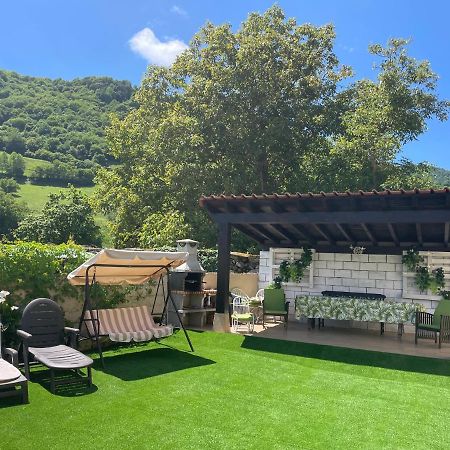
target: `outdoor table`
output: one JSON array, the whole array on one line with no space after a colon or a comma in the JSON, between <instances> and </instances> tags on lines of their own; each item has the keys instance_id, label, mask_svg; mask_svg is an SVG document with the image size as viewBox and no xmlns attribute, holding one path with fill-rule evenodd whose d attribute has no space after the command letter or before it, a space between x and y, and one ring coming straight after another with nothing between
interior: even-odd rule
<instances>
[{"instance_id":1,"label":"outdoor table","mask_svg":"<svg viewBox=\"0 0 450 450\"><path fill-rule=\"evenodd\" d=\"M320 296L298 296L295 301L295 314L297 319L304 317L310 319L317 319L350 320L373 322L380 322L381 333L384 333L384 323L396 323L399 325L398 329L400 336L403 332L403 323L413 323L415 319L415 312L424 309L423 305L410 302L398 302L394 300L371 300L356 298L351 298Z\"/></svg>"}]
</instances>

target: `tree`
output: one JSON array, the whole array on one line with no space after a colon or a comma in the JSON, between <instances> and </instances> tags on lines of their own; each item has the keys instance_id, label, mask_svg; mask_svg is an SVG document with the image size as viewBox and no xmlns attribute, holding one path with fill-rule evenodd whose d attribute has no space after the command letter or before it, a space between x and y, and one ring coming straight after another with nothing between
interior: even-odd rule
<instances>
[{"instance_id":1,"label":"tree","mask_svg":"<svg viewBox=\"0 0 450 450\"><path fill-rule=\"evenodd\" d=\"M195 36L187 50L168 68L150 66L147 75L135 96L138 106L123 119L114 119L107 133L111 155L120 161L121 165L99 173L99 207L115 215L114 232L117 245L137 245L143 221L151 214L178 211L184 213L188 224L208 244L215 243L215 233L198 204L200 194L284 192L381 188L384 182L399 173L396 162L402 144L424 132L429 117L445 119L449 104L438 99L434 92L436 77L426 62L418 62L406 54L405 41L393 39L386 48L374 45L369 50L381 59L377 81L361 80L351 84L341 82L352 73L348 67L340 65L333 51L335 34L332 26L299 25L292 19L286 19L281 9L276 5L262 14L251 14L235 34L229 25L215 26L208 24Z\"/></svg>"},{"instance_id":2,"label":"tree","mask_svg":"<svg viewBox=\"0 0 450 450\"><path fill-rule=\"evenodd\" d=\"M346 67L340 67L333 51L334 31L332 26L297 25L294 19L286 20L281 8L272 7L264 15L252 14L235 34L229 25L215 26L208 24L195 36L189 49L179 57L172 68L150 67L146 78L136 96L139 106L122 121L114 120L108 134L112 155L123 163L110 173L104 172L99 175L102 209L115 211L117 244L135 245L143 219L150 213L167 210L183 211L189 223L204 239L208 235L213 239L214 231L198 207L199 194L219 192L257 193L308 187L308 177L297 169L327 148L326 136L333 132L337 83L351 73ZM127 235L126 242L121 236L122 231Z\"/></svg>"},{"instance_id":3,"label":"tree","mask_svg":"<svg viewBox=\"0 0 450 450\"><path fill-rule=\"evenodd\" d=\"M4 191L6 193L14 193L18 191L19 187L19 185L14 179L10 178L0 178L0 190Z\"/></svg>"},{"instance_id":4,"label":"tree","mask_svg":"<svg viewBox=\"0 0 450 450\"><path fill-rule=\"evenodd\" d=\"M14 178L21 178L24 176L25 168L25 160L23 156L15 152L14 152L9 156L10 170L9 175Z\"/></svg>"},{"instance_id":5,"label":"tree","mask_svg":"<svg viewBox=\"0 0 450 450\"><path fill-rule=\"evenodd\" d=\"M89 203L88 198L82 191L71 186L69 190L62 190L58 193L49 195L49 199L46 203L41 213L35 214L31 214L21 221L15 233L17 239L47 243L54 243L58 244L67 242L71 240L79 244L98 245L102 244L99 232L99 227L95 224L92 207Z\"/></svg>"},{"instance_id":6,"label":"tree","mask_svg":"<svg viewBox=\"0 0 450 450\"><path fill-rule=\"evenodd\" d=\"M6 149L9 153L14 151L33 158L35 151L43 149L67 154L73 150L75 155L80 154L81 159L88 158L98 155L104 158L105 153L105 129L109 121L109 113L114 112L123 117L131 105L134 89L129 81L119 81L104 77L92 77L68 81L29 77L0 69L0 150Z\"/></svg>"},{"instance_id":7,"label":"tree","mask_svg":"<svg viewBox=\"0 0 450 450\"><path fill-rule=\"evenodd\" d=\"M22 220L26 213L27 209L24 204L17 202L15 198L10 194L3 191L3 189L0 189L0 238L4 238L11 239L13 230L17 227L18 223Z\"/></svg>"},{"instance_id":8,"label":"tree","mask_svg":"<svg viewBox=\"0 0 450 450\"><path fill-rule=\"evenodd\" d=\"M14 152L10 154L0 151L0 176L5 176L15 178L22 178L24 174L25 168L25 161L22 155Z\"/></svg>"},{"instance_id":9,"label":"tree","mask_svg":"<svg viewBox=\"0 0 450 450\"><path fill-rule=\"evenodd\" d=\"M349 108L342 116L343 133L337 137L335 145L332 150L332 167L341 166L343 170L335 172L335 176L331 175L335 182L335 189L339 189L339 185L352 189L377 189L384 185L392 185L392 177L399 173L399 165L395 162L402 146L407 142L415 139L426 130L426 120L433 117L445 121L450 102L439 100L435 93L437 77L430 67L429 61L418 61L407 55L406 49L408 41L400 39L391 39L386 47L375 45L369 47L370 53L382 59L377 81L363 80L356 82L350 91L352 94ZM405 159L404 175L411 170L411 163ZM416 181L422 180L425 184L414 187L428 187L428 182L419 177ZM393 184L402 185L400 181ZM421 172L426 169L422 165Z\"/></svg>"},{"instance_id":10,"label":"tree","mask_svg":"<svg viewBox=\"0 0 450 450\"><path fill-rule=\"evenodd\" d=\"M150 214L143 224L139 239L140 246L147 248L154 249L173 246L176 240L186 238L192 231L186 222L183 214L177 211L173 212Z\"/></svg>"},{"instance_id":11,"label":"tree","mask_svg":"<svg viewBox=\"0 0 450 450\"><path fill-rule=\"evenodd\" d=\"M5 147L6 151L10 153L15 152L22 154L25 153L26 148L26 144L24 139L18 132L14 130L9 133L6 137L5 142Z\"/></svg>"}]
</instances>

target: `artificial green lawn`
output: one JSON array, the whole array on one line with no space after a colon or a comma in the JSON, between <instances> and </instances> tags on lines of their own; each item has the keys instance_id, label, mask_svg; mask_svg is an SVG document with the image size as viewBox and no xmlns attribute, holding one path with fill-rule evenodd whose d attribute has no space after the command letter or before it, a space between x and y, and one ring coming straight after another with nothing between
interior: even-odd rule
<instances>
[{"instance_id":1,"label":"artificial green lawn","mask_svg":"<svg viewBox=\"0 0 450 450\"><path fill-rule=\"evenodd\" d=\"M187 346L181 333L164 341L164 345L154 343L108 351L105 372L97 364L93 374L96 388L88 394L85 387L59 391L60 395L50 395L43 382L45 372L34 370L32 377L36 382L30 383L30 404L0 408L0 448L11 449L41 448L126 449L156 448L161 449L227 449L370 448L448 448L450 444L450 364L446 361L402 356L227 334L190 332L196 353L184 352ZM0 398L0 406L9 401Z\"/></svg>"}]
</instances>

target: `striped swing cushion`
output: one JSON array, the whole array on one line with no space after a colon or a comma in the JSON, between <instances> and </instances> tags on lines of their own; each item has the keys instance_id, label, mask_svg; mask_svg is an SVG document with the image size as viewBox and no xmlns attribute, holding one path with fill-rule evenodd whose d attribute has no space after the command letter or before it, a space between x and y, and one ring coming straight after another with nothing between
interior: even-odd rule
<instances>
[{"instance_id":1,"label":"striped swing cushion","mask_svg":"<svg viewBox=\"0 0 450 450\"><path fill-rule=\"evenodd\" d=\"M109 336L111 341L120 342L131 342L129 341L142 342L167 337L173 334L173 325L161 326L156 325L154 321L148 306L137 306L135 307L130 307L107 309L92 310L92 317L94 320L98 318L99 329L98 331L100 336ZM92 335L95 335L91 318L90 311L86 311L85 316L87 328Z\"/></svg>"}]
</instances>

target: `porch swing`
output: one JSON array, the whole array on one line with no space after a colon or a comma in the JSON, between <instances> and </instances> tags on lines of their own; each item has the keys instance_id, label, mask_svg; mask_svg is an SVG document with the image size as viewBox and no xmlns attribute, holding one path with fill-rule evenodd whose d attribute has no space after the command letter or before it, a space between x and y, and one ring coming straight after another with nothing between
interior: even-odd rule
<instances>
[{"instance_id":1,"label":"porch swing","mask_svg":"<svg viewBox=\"0 0 450 450\"><path fill-rule=\"evenodd\" d=\"M188 254L184 252L157 252L137 250L127 250L103 249L68 275L68 281L73 285L84 286L84 301L79 326L80 331L79 340L89 340L96 345L103 367L104 363L100 337L106 337L115 342L142 342L162 339L173 334L173 326L167 323L168 304L171 303L178 317L179 322L191 350L194 351L191 341L172 297L170 288L169 273L170 269L180 266L186 261ZM93 306L91 296L91 288L96 283L104 285L142 285L151 279L158 279L157 287L154 298L152 308L148 305L102 309ZM155 314L155 305L161 288L164 300L163 311L159 314ZM154 321L153 314L160 317L158 326ZM164 277L168 277L166 287L164 285Z\"/></svg>"}]
</instances>

